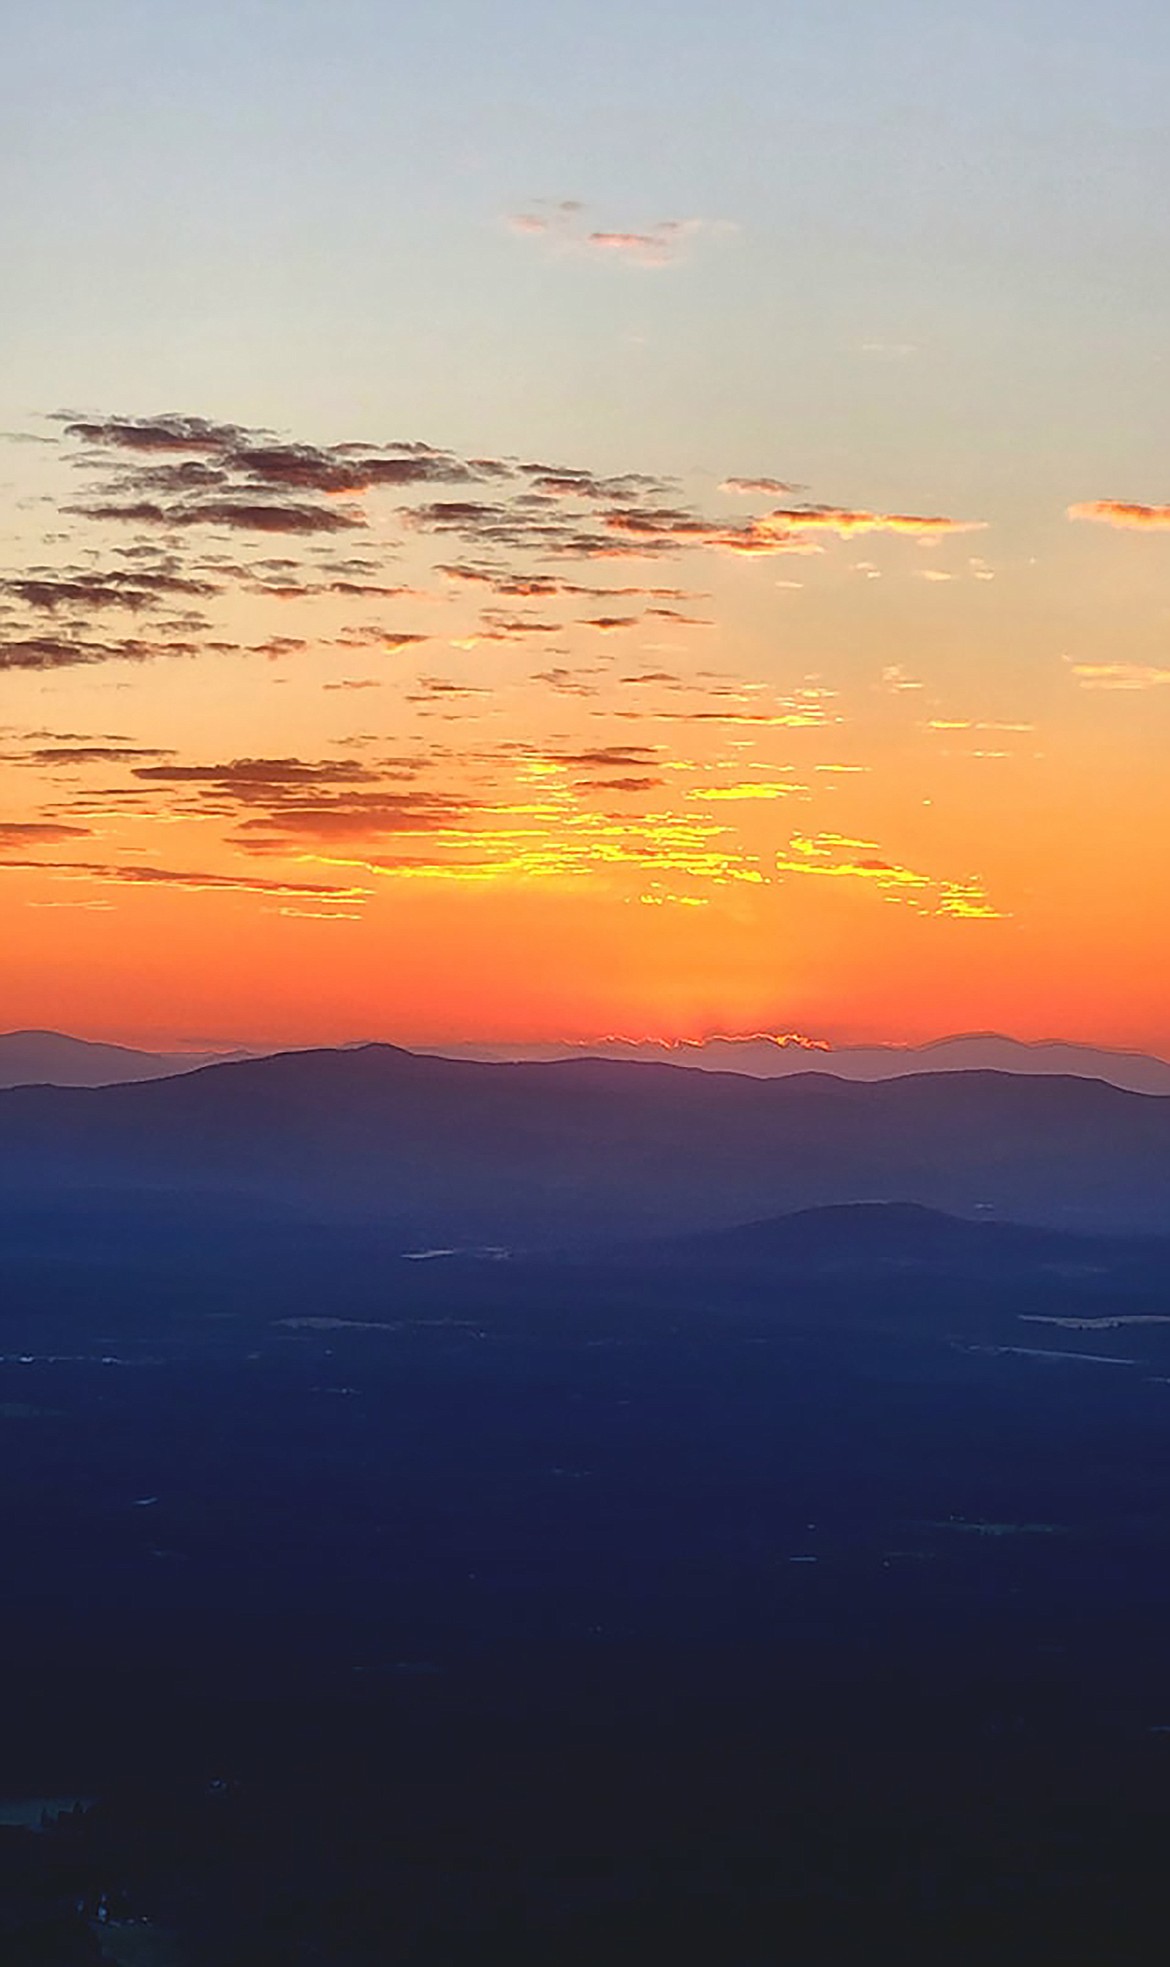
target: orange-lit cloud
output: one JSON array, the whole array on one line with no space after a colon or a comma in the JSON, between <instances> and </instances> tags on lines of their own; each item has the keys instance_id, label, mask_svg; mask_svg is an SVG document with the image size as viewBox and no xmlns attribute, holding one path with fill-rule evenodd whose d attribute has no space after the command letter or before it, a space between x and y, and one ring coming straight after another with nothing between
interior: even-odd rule
<instances>
[{"instance_id":1,"label":"orange-lit cloud","mask_svg":"<svg viewBox=\"0 0 1170 1967\"><path fill-rule=\"evenodd\" d=\"M409 990L420 1017L462 995L500 1015L509 950L527 950L560 1009L519 976L510 1017L560 1018L575 992L662 989L662 1004L715 1003L759 971L751 1018L804 1016L769 996L810 951L830 949L861 894L898 902L903 936L938 917L990 917L1015 904L1000 842L987 887L966 877L967 855L942 828L927 851L905 820L915 743L938 771L935 742L872 687L883 667L937 678L927 652L892 634L851 572L853 534L883 533L886 572L977 521L808 500L782 478L725 479L724 489L761 504L719 508L714 479L693 489L606 456L604 471L528 455L477 457L418 442L305 443L266 431L178 416L72 419L35 461L58 495L20 509L21 561L0 576L0 683L15 708L0 747L10 821L0 832L19 947L44 979L63 974L57 917L28 910L76 909L69 936L135 935L137 947L103 943L95 977L219 975L225 1006L284 992L318 1032L322 993L341 992L324 951L299 977L277 950L310 948L317 923L346 920L345 959L371 1027ZM798 627L755 557L817 556ZM823 592L848 612L826 638L815 613ZM908 748L891 776L885 726ZM850 767L814 762L840 742ZM577 961L582 939L605 955ZM787 842L794 810L806 829Z\"/></svg>"},{"instance_id":2,"label":"orange-lit cloud","mask_svg":"<svg viewBox=\"0 0 1170 1967\"><path fill-rule=\"evenodd\" d=\"M817 551L812 536L823 533L843 538L872 533L886 533L930 541L954 534L982 530L986 522L955 519L939 515L926 516L824 507L782 507L746 522L720 523L681 509L616 508L602 514L602 524L612 533L627 535L648 549L660 551L685 547L715 548L747 556Z\"/></svg>"},{"instance_id":3,"label":"orange-lit cloud","mask_svg":"<svg viewBox=\"0 0 1170 1967\"><path fill-rule=\"evenodd\" d=\"M770 477L753 477L733 476L723 480L718 488L725 493L749 496L785 496L795 493L801 488L794 483Z\"/></svg>"},{"instance_id":4,"label":"orange-lit cloud","mask_svg":"<svg viewBox=\"0 0 1170 1967\"><path fill-rule=\"evenodd\" d=\"M644 266L662 266L677 257L681 240L685 235L684 228L675 222L664 222L647 231L633 232L595 230L587 233L585 243L591 249L602 254L619 256Z\"/></svg>"},{"instance_id":5,"label":"orange-lit cloud","mask_svg":"<svg viewBox=\"0 0 1170 1967\"><path fill-rule=\"evenodd\" d=\"M241 891L264 895L326 898L333 896L340 900L358 900L370 891L361 887L265 879L247 875L235 875L193 870L171 869L139 864L112 864L76 861L56 862L49 865L14 859L0 860L0 870L25 871L34 868L60 878L92 881L101 884L118 884L182 888L207 892Z\"/></svg>"},{"instance_id":6,"label":"orange-lit cloud","mask_svg":"<svg viewBox=\"0 0 1170 1967\"><path fill-rule=\"evenodd\" d=\"M1129 691L1148 690L1170 685L1170 668L1133 663L1116 662L1097 664L1072 664L1071 669L1081 686L1087 688Z\"/></svg>"},{"instance_id":7,"label":"orange-lit cloud","mask_svg":"<svg viewBox=\"0 0 1170 1967\"><path fill-rule=\"evenodd\" d=\"M88 835L90 829L78 826L46 822L0 822L0 849L27 848L43 845L48 846Z\"/></svg>"},{"instance_id":8,"label":"orange-lit cloud","mask_svg":"<svg viewBox=\"0 0 1170 1967\"><path fill-rule=\"evenodd\" d=\"M107 638L100 641L74 634L12 634L0 629L0 671L48 671L114 662L144 663L166 658L190 658L200 653L200 644L192 639L173 640L161 639L149 641L141 637Z\"/></svg>"},{"instance_id":9,"label":"orange-lit cloud","mask_svg":"<svg viewBox=\"0 0 1170 1967\"><path fill-rule=\"evenodd\" d=\"M692 799L709 802L737 802L755 800L773 800L807 793L808 788L800 783L787 781L748 781L725 786L692 787L687 796Z\"/></svg>"},{"instance_id":10,"label":"orange-lit cloud","mask_svg":"<svg viewBox=\"0 0 1170 1967\"><path fill-rule=\"evenodd\" d=\"M938 515L918 515L825 507L805 508L797 507L773 511L762 524L801 532L828 531L845 538L860 534L877 533L899 534L921 539L941 538L948 535L984 530L988 522L980 520L964 520Z\"/></svg>"},{"instance_id":11,"label":"orange-lit cloud","mask_svg":"<svg viewBox=\"0 0 1170 1967\"><path fill-rule=\"evenodd\" d=\"M1153 505L1107 500L1098 500L1069 505L1068 516L1072 520L1102 523L1116 528L1131 530L1170 530L1170 505L1164 504Z\"/></svg>"},{"instance_id":12,"label":"orange-lit cloud","mask_svg":"<svg viewBox=\"0 0 1170 1967\"><path fill-rule=\"evenodd\" d=\"M776 871L781 875L800 875L872 885L886 901L899 902L931 914L966 919L997 919L1000 913L988 899L978 879L958 880L936 878L882 857L875 841L825 832L813 836L793 835L786 848L776 855Z\"/></svg>"},{"instance_id":13,"label":"orange-lit cloud","mask_svg":"<svg viewBox=\"0 0 1170 1967\"><path fill-rule=\"evenodd\" d=\"M679 259L690 242L703 232L726 233L735 229L726 225L711 226L698 219L666 219L638 228L621 228L589 223L586 206L579 200L535 200L527 210L511 215L506 222L519 236L540 241L555 252L616 259L644 268L661 268Z\"/></svg>"}]
</instances>

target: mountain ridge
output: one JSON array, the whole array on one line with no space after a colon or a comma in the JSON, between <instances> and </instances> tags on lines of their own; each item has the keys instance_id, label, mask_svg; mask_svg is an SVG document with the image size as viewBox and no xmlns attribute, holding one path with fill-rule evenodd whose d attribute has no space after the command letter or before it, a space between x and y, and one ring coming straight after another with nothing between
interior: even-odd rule
<instances>
[{"instance_id":1,"label":"mountain ridge","mask_svg":"<svg viewBox=\"0 0 1170 1967\"><path fill-rule=\"evenodd\" d=\"M692 1071L733 1073L753 1078L786 1078L816 1071L841 1079L867 1083L946 1070L995 1070L1040 1077L1065 1076L1100 1079L1124 1090L1170 1095L1170 1062L1152 1054L1056 1039L1022 1040L992 1031L949 1034L914 1045L882 1044L830 1047L761 1035L675 1042L609 1039L583 1044L507 1045L438 1043L407 1048L415 1055L485 1063L550 1063L585 1059L677 1065ZM364 1051L387 1042L373 1038L333 1047L303 1046L235 1047L197 1051L161 1051L86 1039L44 1028L0 1032L0 1090L21 1085L107 1085L176 1076L219 1063L320 1050Z\"/></svg>"},{"instance_id":2,"label":"mountain ridge","mask_svg":"<svg viewBox=\"0 0 1170 1967\"><path fill-rule=\"evenodd\" d=\"M24 1085L101 1086L120 1083L137 1083L163 1076L176 1076L204 1065L222 1062L233 1055L214 1052L154 1052L113 1043L89 1040L44 1028L21 1028L0 1033L0 1091Z\"/></svg>"},{"instance_id":3,"label":"mountain ridge","mask_svg":"<svg viewBox=\"0 0 1170 1967\"><path fill-rule=\"evenodd\" d=\"M947 1035L915 1045L879 1044L836 1047L764 1035L675 1042L609 1039L582 1046L473 1046L447 1048L450 1055L500 1060L519 1056L550 1061L555 1057L602 1057L618 1060L673 1063L702 1071L730 1070L762 1078L793 1077L813 1067L840 1078L868 1082L947 1069L1009 1071L1028 1076L1072 1076L1098 1078L1127 1090L1170 1094L1170 1061L1153 1054L1064 1040L1022 1040L991 1031Z\"/></svg>"},{"instance_id":4,"label":"mountain ridge","mask_svg":"<svg viewBox=\"0 0 1170 1967\"><path fill-rule=\"evenodd\" d=\"M1081 1078L970 1071L914 1075L867 1085L815 1071L774 1080L607 1059L503 1064L458 1060L374 1045L305 1051L205 1066L173 1078L98 1088L22 1087L0 1092L0 1186L10 1197L106 1187L125 1193L227 1192L270 1207L274 1200L328 1220L396 1223L423 1244L536 1245L728 1227L758 1218L842 1202L913 1202L963 1216L1143 1232L1170 1228L1170 1100Z\"/></svg>"}]
</instances>

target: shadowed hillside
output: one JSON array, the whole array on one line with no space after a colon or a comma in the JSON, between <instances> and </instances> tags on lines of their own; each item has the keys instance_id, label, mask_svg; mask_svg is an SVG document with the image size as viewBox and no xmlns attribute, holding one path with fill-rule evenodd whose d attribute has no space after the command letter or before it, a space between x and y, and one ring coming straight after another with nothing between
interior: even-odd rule
<instances>
[{"instance_id":1,"label":"shadowed hillside","mask_svg":"<svg viewBox=\"0 0 1170 1967\"><path fill-rule=\"evenodd\" d=\"M24 1196L93 1189L244 1198L251 1205L281 1204L323 1219L378 1222L425 1242L533 1245L672 1234L730 1225L798 1209L859 1200L913 1202L956 1213L1060 1226L1149 1232L1170 1228L1170 1100L1128 1093L1091 1081L982 1073L924 1075L875 1085L855 1085L815 1073L775 1082L650 1065L591 1061L512 1065L443 1060L381 1046L301 1053L216 1066L172 1080L94 1090L23 1088L0 1094L0 1183Z\"/></svg>"}]
</instances>

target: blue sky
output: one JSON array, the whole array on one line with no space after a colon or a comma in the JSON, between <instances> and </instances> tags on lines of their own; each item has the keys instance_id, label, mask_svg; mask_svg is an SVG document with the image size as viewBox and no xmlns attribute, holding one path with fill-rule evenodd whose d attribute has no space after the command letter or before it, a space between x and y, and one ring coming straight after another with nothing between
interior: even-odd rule
<instances>
[{"instance_id":1,"label":"blue sky","mask_svg":"<svg viewBox=\"0 0 1170 1967\"><path fill-rule=\"evenodd\" d=\"M616 455L633 423L656 464L732 468L727 455L782 446L799 470L881 475L893 498L912 473L947 499L958 482L1022 480L1024 496L1071 471L1153 473L1162 447L1163 332L1170 276L1163 83L1170 28L1163 8L1062 5L699 5L331 4L17 4L7 9L3 255L17 275L8 312L5 392L9 415L54 403L211 401L239 415L320 428L413 412L452 441L555 441ZM696 218L709 227L664 278L527 252L504 222L537 199L581 198L594 224L622 229Z\"/></svg>"}]
</instances>

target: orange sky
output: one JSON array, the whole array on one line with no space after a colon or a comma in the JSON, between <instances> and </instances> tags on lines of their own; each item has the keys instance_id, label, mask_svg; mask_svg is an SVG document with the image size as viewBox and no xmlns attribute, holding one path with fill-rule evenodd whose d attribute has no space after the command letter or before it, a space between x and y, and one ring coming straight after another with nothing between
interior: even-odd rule
<instances>
[{"instance_id":1,"label":"orange sky","mask_svg":"<svg viewBox=\"0 0 1170 1967\"><path fill-rule=\"evenodd\" d=\"M174 418L44 426L51 443L30 448L45 491L21 512L4 593L3 1022L166 1042L585 1037L796 1029L832 1039L917 1039L975 1026L1165 1048L1170 919L1164 900L1166 671L1141 650L1121 664L1107 643L1058 652L1045 611L1054 576L1000 547L984 517L876 513L750 491L372 446L327 447ZM1112 556L1160 550L1154 539L1099 538L1069 519L1067 567L1093 600Z\"/></svg>"},{"instance_id":2,"label":"orange sky","mask_svg":"<svg viewBox=\"0 0 1170 1967\"><path fill-rule=\"evenodd\" d=\"M0 205L0 256L7 267L0 404L0 1023L167 1044L586 1038L775 1030L841 1040L920 1040L971 1027L1170 1050L1170 521L1165 333L1170 304L1164 87L1170 26L1165 9L986 5L799 8L745 0L735 33L720 10L467 0L391 11L368 0L159 8L69 1L15 10L0 88L13 194Z\"/></svg>"}]
</instances>

